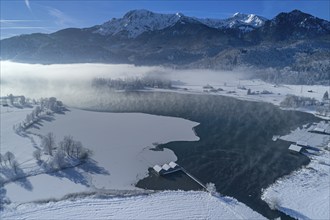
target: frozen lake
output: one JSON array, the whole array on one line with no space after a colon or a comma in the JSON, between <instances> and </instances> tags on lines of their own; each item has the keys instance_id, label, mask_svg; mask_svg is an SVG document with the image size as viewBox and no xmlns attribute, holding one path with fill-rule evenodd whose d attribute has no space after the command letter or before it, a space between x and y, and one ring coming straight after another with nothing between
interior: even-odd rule
<instances>
[{"instance_id":1,"label":"frozen lake","mask_svg":"<svg viewBox=\"0 0 330 220\"><path fill-rule=\"evenodd\" d=\"M154 151L149 149L154 148L153 143L166 143L172 141L198 141L199 139L194 133L192 128L198 125L198 123L183 119L171 117L158 116L139 113L117 113L95 112L75 109L71 109L63 114L57 114L50 120L35 124L29 131L38 134L45 134L49 132L53 132L59 142L65 135L71 135L75 139L81 141L85 147L87 147L93 151L92 162L72 169L67 169L51 175L45 174L27 178L28 184L32 187L24 187L24 184L13 183L6 185L7 196L14 201L23 202L52 197L60 198L68 193L84 191L90 189L136 189L135 184L141 179L148 175L148 168L158 164L167 163L178 160L173 151L166 149L162 151ZM52 189L54 184L43 184L46 182L52 182L61 187L54 192ZM32 150L28 155L32 159ZM20 138L18 135L16 139Z\"/></svg>"}]
</instances>

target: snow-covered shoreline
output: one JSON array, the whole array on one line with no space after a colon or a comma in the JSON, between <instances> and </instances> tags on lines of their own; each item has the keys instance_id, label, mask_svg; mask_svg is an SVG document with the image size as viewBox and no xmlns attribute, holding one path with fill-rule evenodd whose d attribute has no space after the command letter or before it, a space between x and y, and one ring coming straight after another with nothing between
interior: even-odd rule
<instances>
[{"instance_id":1,"label":"snow-covered shoreline","mask_svg":"<svg viewBox=\"0 0 330 220\"><path fill-rule=\"evenodd\" d=\"M329 123L322 122L307 128L297 129L290 134L279 138L293 142L302 141L318 150L310 150L305 154L312 160L309 164L296 171L279 179L263 191L262 199L268 203L270 207L277 209L297 219L329 219L330 217L330 164L330 149L327 147L330 142L330 136L308 132L309 129L313 129L315 127L322 127L328 130L330 127Z\"/></svg>"},{"instance_id":2,"label":"snow-covered shoreline","mask_svg":"<svg viewBox=\"0 0 330 220\"><path fill-rule=\"evenodd\" d=\"M213 196L206 192L196 191L182 192L184 191L164 191L148 194L142 193L141 195L115 196L89 197L89 196L76 199L63 200L55 202L50 202L38 204L32 203L22 204L18 206L14 204L4 210L1 216L6 219L47 219L51 216L56 216L57 219L265 219L263 216L252 210L245 205L230 197L221 197Z\"/></svg>"}]
</instances>

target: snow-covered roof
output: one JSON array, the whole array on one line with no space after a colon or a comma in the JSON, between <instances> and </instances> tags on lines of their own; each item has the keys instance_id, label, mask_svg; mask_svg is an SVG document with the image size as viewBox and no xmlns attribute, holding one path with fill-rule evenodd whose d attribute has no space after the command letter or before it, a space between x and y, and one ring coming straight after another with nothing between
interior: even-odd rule
<instances>
[{"instance_id":1,"label":"snow-covered roof","mask_svg":"<svg viewBox=\"0 0 330 220\"><path fill-rule=\"evenodd\" d=\"M320 132L324 133L326 131L324 130L326 129L317 127L313 129L313 131Z\"/></svg>"},{"instance_id":2,"label":"snow-covered roof","mask_svg":"<svg viewBox=\"0 0 330 220\"><path fill-rule=\"evenodd\" d=\"M296 145L306 147L308 146L308 143L304 141L298 141L297 140Z\"/></svg>"},{"instance_id":3,"label":"snow-covered roof","mask_svg":"<svg viewBox=\"0 0 330 220\"><path fill-rule=\"evenodd\" d=\"M167 164L164 164L162 167L163 170L167 171L172 168Z\"/></svg>"},{"instance_id":4,"label":"snow-covered roof","mask_svg":"<svg viewBox=\"0 0 330 220\"><path fill-rule=\"evenodd\" d=\"M296 151L296 152L300 152L302 149L303 148L297 145L291 144L289 148L289 150Z\"/></svg>"},{"instance_id":5,"label":"snow-covered roof","mask_svg":"<svg viewBox=\"0 0 330 220\"><path fill-rule=\"evenodd\" d=\"M162 169L163 168L158 165L155 165L153 168L155 171L159 173Z\"/></svg>"},{"instance_id":6,"label":"snow-covered roof","mask_svg":"<svg viewBox=\"0 0 330 220\"><path fill-rule=\"evenodd\" d=\"M169 164L169 165L171 168L175 168L179 165L174 162L172 160Z\"/></svg>"}]
</instances>

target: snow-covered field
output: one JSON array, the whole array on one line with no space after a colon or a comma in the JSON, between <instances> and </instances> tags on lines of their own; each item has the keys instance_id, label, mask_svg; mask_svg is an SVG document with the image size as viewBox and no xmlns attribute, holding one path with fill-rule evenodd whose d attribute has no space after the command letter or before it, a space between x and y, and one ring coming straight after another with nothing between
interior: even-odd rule
<instances>
[{"instance_id":1,"label":"snow-covered field","mask_svg":"<svg viewBox=\"0 0 330 220\"><path fill-rule=\"evenodd\" d=\"M63 171L60 171L59 173L51 175L49 174L41 174L34 176L29 177L25 179L7 184L4 188L6 192L3 196L16 204L35 201L37 200L52 199L57 199L61 198L67 194L72 193L77 193L89 191L94 190L84 185L78 181L74 181L74 177L62 175ZM66 174L71 174L69 172ZM71 172L73 174L75 172Z\"/></svg>"},{"instance_id":2,"label":"snow-covered field","mask_svg":"<svg viewBox=\"0 0 330 220\"><path fill-rule=\"evenodd\" d=\"M325 86L315 85L278 85L276 86L258 79L252 80L241 80L233 78L231 79L223 79L220 78L219 82L205 81L209 83L203 84L199 83L199 85L188 85L190 84L179 86L179 87L188 89L188 91L197 92L203 92L203 86L207 85L211 85L216 89L221 88L225 90L215 93L210 92L207 94L214 94L228 96L246 100L257 101L262 101L272 103L278 106L287 94L299 96L314 98L319 101L321 101L323 96L326 91L329 91L329 87ZM261 92L265 90L270 92L273 94L263 94L247 95L247 91L249 88L253 92ZM312 91L314 92L307 92Z\"/></svg>"},{"instance_id":3,"label":"snow-covered field","mask_svg":"<svg viewBox=\"0 0 330 220\"><path fill-rule=\"evenodd\" d=\"M1 153L3 154L8 151L11 151L15 156L17 161L21 164L21 163L28 164L32 158L32 153L35 149L29 138L20 136L13 131L13 125L20 123L25 120L27 114L31 113L32 108L21 108L23 109L18 108L4 107L0 106L0 137Z\"/></svg>"},{"instance_id":4,"label":"snow-covered field","mask_svg":"<svg viewBox=\"0 0 330 220\"><path fill-rule=\"evenodd\" d=\"M293 217L300 219L330 219L330 177L330 155L329 151L324 151L321 156L311 156L311 163L304 168L290 175L279 180L264 191L263 198L268 204L276 203L274 207Z\"/></svg>"},{"instance_id":5,"label":"snow-covered field","mask_svg":"<svg viewBox=\"0 0 330 220\"><path fill-rule=\"evenodd\" d=\"M134 185L140 179L145 178L148 174L148 168L152 167L156 164L162 164L177 160L176 156L171 150L157 151L150 150L150 148L154 148L153 143L166 143L170 141L178 141L182 140L191 141L195 141L200 140L191 129L199 123L178 118L158 116L138 113L117 113L95 112L87 111L76 109L71 109L63 115L56 115L55 120L51 122L43 122L42 129L36 128L29 129L32 132L42 134L53 132L57 139L61 139L66 135L72 135L75 139L79 140L87 147L93 151L93 158L97 163L98 168L104 170L110 173L101 174L96 172L88 177L88 184L96 188L127 189L135 189Z\"/></svg>"},{"instance_id":6,"label":"snow-covered field","mask_svg":"<svg viewBox=\"0 0 330 220\"><path fill-rule=\"evenodd\" d=\"M197 123L178 118L157 116L137 113L114 113L94 112L75 109L70 109L64 114L56 114L49 120L44 120L31 127L27 132L44 135L49 132L53 132L58 143L65 135L72 135L74 139L80 141L87 147L93 151L93 161L78 167L63 170L53 174L44 174L30 177L24 182L6 184L6 196L12 201L24 202L53 197L59 198L68 193L81 191L89 189L136 189L134 185L141 179L148 175L148 168L156 165L178 160L172 150L154 151L149 149L154 147L153 143L165 143L171 141L195 141L199 140L192 129ZM18 161L22 170L40 169L32 155L35 148L31 138L38 138L38 136L29 134L25 137L17 135L13 129L13 123L21 122L29 112L20 109L5 107L10 110L1 114L1 126L5 128L1 130L3 136L1 154L10 151L19 156ZM60 189L53 192L52 188L56 182L61 185Z\"/></svg>"},{"instance_id":7,"label":"snow-covered field","mask_svg":"<svg viewBox=\"0 0 330 220\"><path fill-rule=\"evenodd\" d=\"M99 198L81 198L77 200L65 200L57 202L50 202L42 204L31 203L8 207L2 214L2 219L47 219L51 218L62 219L236 219L265 219L264 217L248 208L248 207L234 199L227 197L218 197L212 196L208 193L204 192L197 192L165 191L163 192L153 193L149 195L125 196L119 196Z\"/></svg>"},{"instance_id":8,"label":"snow-covered field","mask_svg":"<svg viewBox=\"0 0 330 220\"><path fill-rule=\"evenodd\" d=\"M312 129L317 126L321 128L330 129L330 124L322 122L307 128L297 129L290 134L280 138L282 139L295 142L296 141L302 141L307 142L309 146L315 147L320 149L320 151L309 150L311 154L307 154L312 161L305 167L293 173L278 180L268 188L264 190L262 199L275 208L293 217L300 219L330 219L330 152L326 147L330 141L330 136L308 132L307 129Z\"/></svg>"}]
</instances>

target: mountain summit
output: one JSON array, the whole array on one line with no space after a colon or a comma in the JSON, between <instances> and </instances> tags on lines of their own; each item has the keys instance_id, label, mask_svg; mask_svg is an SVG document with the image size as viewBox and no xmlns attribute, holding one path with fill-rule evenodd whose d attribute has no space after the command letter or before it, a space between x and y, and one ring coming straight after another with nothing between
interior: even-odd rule
<instances>
[{"instance_id":1,"label":"mountain summit","mask_svg":"<svg viewBox=\"0 0 330 220\"><path fill-rule=\"evenodd\" d=\"M107 22L101 25L95 32L104 35L125 35L129 38L134 38L140 35L145 32L160 30L173 26L177 23L186 21L191 22L198 22L207 26L211 28L222 29L234 28L238 28L244 31L251 31L258 27L262 26L267 19L253 14L242 14L238 13L234 14L231 18L225 19L202 19L191 17L186 16L180 13L172 14L165 14L155 13L147 10L141 9L143 10L133 10L126 13L123 17L118 19L114 18Z\"/></svg>"},{"instance_id":2,"label":"mountain summit","mask_svg":"<svg viewBox=\"0 0 330 220\"><path fill-rule=\"evenodd\" d=\"M114 18L107 22L101 25L95 32L103 35L115 35L121 33L125 33L130 38L134 38L141 34L145 32L150 31L160 30L168 27L173 25L181 19L182 15L178 13L176 14L160 14L156 13L146 10L133 10L126 13L123 17L118 19Z\"/></svg>"}]
</instances>

